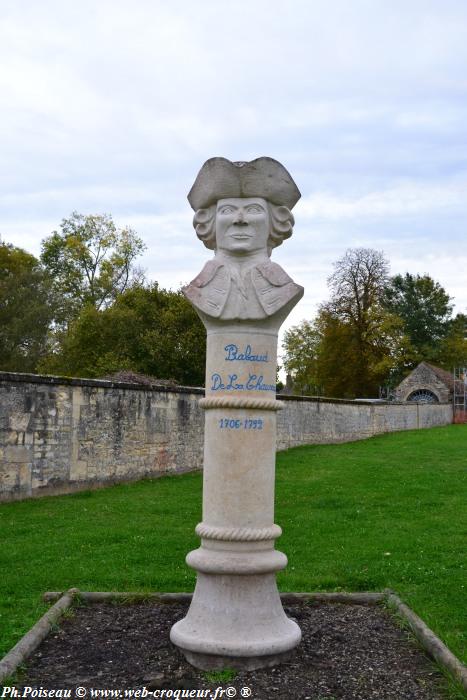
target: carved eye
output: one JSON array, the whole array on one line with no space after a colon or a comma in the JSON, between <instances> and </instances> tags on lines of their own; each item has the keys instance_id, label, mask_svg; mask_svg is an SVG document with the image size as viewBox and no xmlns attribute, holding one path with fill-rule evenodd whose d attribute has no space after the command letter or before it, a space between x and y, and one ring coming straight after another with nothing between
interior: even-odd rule
<instances>
[{"instance_id":1,"label":"carved eye","mask_svg":"<svg viewBox=\"0 0 467 700\"><path fill-rule=\"evenodd\" d=\"M220 213L223 214L228 214L233 213L234 210L233 207L227 205L222 207L221 206Z\"/></svg>"},{"instance_id":2,"label":"carved eye","mask_svg":"<svg viewBox=\"0 0 467 700\"><path fill-rule=\"evenodd\" d=\"M262 213L263 209L263 208L258 205L251 205L246 208L247 212L250 213L257 214Z\"/></svg>"}]
</instances>

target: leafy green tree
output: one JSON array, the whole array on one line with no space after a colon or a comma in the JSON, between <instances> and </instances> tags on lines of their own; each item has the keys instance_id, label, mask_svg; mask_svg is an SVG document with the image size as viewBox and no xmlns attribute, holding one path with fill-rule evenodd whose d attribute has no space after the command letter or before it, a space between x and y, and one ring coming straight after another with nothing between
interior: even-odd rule
<instances>
[{"instance_id":1,"label":"leafy green tree","mask_svg":"<svg viewBox=\"0 0 467 700\"><path fill-rule=\"evenodd\" d=\"M378 396L378 389L400 366L404 366L411 354L411 345L404 331L402 319L385 308L382 302L388 277L388 264L382 253L371 249L360 248L348 250L343 258L335 263L333 272L328 281L331 291L331 299L321 305L317 318L311 323L305 321L285 335L285 352L284 365L291 374L299 390L308 383L318 386L327 396L347 398Z\"/></svg>"},{"instance_id":2,"label":"leafy green tree","mask_svg":"<svg viewBox=\"0 0 467 700\"><path fill-rule=\"evenodd\" d=\"M428 275L413 275L407 272L404 276L396 275L390 279L384 290L383 304L388 311L399 316L403 320L405 332L410 340L414 352L410 364L410 369L423 360L436 362L440 360L441 344L449 332L452 309L449 296L440 284L436 282Z\"/></svg>"},{"instance_id":3,"label":"leafy green tree","mask_svg":"<svg viewBox=\"0 0 467 700\"><path fill-rule=\"evenodd\" d=\"M316 327L315 323L304 320L299 324L291 328L284 333L283 346L284 353L283 360L284 369L293 381L293 393L312 395L321 393L321 389L318 383L317 362L321 339L320 332Z\"/></svg>"},{"instance_id":4,"label":"leafy green tree","mask_svg":"<svg viewBox=\"0 0 467 700\"><path fill-rule=\"evenodd\" d=\"M368 312L368 323L363 342L349 322L340 319L326 309L322 308L316 322L321 334L321 340L318 350L316 367L318 379L327 396L346 398L367 397L377 397L379 387L388 382L388 378L397 371L398 367L406 361L406 357L410 354L410 344L403 331L401 320L396 316L388 313L377 306ZM361 368L360 374L355 371L356 366Z\"/></svg>"},{"instance_id":5,"label":"leafy green tree","mask_svg":"<svg viewBox=\"0 0 467 700\"><path fill-rule=\"evenodd\" d=\"M55 231L42 242L41 261L54 281L54 285L62 300L62 305L56 321L66 326L76 316L84 306L91 305L97 310L105 309L133 283L141 280L141 272L134 267L134 260L146 249L143 242L131 228L117 229L110 215L83 215L74 211L69 218L61 220L61 232Z\"/></svg>"},{"instance_id":6,"label":"leafy green tree","mask_svg":"<svg viewBox=\"0 0 467 700\"><path fill-rule=\"evenodd\" d=\"M161 379L174 379L182 384L199 386L204 384L205 358L205 330L194 310L181 293L160 289L156 282L148 286L135 285L120 294L112 305L100 310L91 304L86 305L64 335L60 349L41 364L41 371L84 377L100 377L122 370L130 370Z\"/></svg>"},{"instance_id":7,"label":"leafy green tree","mask_svg":"<svg viewBox=\"0 0 467 700\"><path fill-rule=\"evenodd\" d=\"M316 325L320 332L321 340L318 350L316 367L319 380L326 396L341 398L352 398L359 393L355 386L355 374L353 369L355 360L356 349L355 344L355 338L350 325L340 320L337 316L322 308L316 320Z\"/></svg>"},{"instance_id":8,"label":"leafy green tree","mask_svg":"<svg viewBox=\"0 0 467 700\"><path fill-rule=\"evenodd\" d=\"M334 263L334 271L327 281L331 291L331 299L321 306L320 312L322 317L323 337L329 332L331 340L336 332L342 341L332 350L328 342L323 351L327 358L324 365L329 366L329 357L335 357L333 364L335 375L342 374L342 381L338 382L337 375L332 383L332 395L336 395L337 389L342 396L357 396L364 397L377 395L379 381L384 373L382 362L388 349L385 341L388 334L393 335L398 324L397 319L391 317L382 309L382 302L385 286L388 279L389 265L382 252L366 248L347 249L343 258ZM322 383L329 386L331 375L328 371ZM343 367L343 359L350 354L345 361L348 365ZM351 379L347 375L351 370Z\"/></svg>"},{"instance_id":9,"label":"leafy green tree","mask_svg":"<svg viewBox=\"0 0 467 700\"><path fill-rule=\"evenodd\" d=\"M459 314L449 322L449 329L447 333L440 343L439 354L440 364L445 370L452 371L454 368L467 367L467 315L463 314Z\"/></svg>"},{"instance_id":10,"label":"leafy green tree","mask_svg":"<svg viewBox=\"0 0 467 700\"><path fill-rule=\"evenodd\" d=\"M311 394L324 394L331 397L352 398L362 395L355 369L359 348L352 326L322 307L316 319L312 322L305 321L289 330L284 337L284 368L292 376L294 393ZM373 324L374 336L366 338L365 357L370 396L377 396L379 387L395 369L403 359L403 355L407 350L407 344L401 328L401 321L397 317L387 314L379 317L378 322Z\"/></svg>"},{"instance_id":11,"label":"leafy green tree","mask_svg":"<svg viewBox=\"0 0 467 700\"><path fill-rule=\"evenodd\" d=\"M37 259L22 249L0 241L0 369L5 371L34 372L38 362L47 352L48 330L55 312L55 300L50 279Z\"/></svg>"}]
</instances>

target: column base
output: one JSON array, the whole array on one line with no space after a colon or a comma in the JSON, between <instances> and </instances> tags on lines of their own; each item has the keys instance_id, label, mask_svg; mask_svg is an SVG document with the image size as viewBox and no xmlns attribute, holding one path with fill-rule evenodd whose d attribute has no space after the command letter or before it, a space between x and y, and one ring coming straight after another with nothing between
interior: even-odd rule
<instances>
[{"instance_id":1,"label":"column base","mask_svg":"<svg viewBox=\"0 0 467 700\"><path fill-rule=\"evenodd\" d=\"M292 649L300 642L301 632L297 624L285 615L278 592L274 573L251 575L218 575L199 572L192 602L186 617L171 627L170 639L182 651L189 662L196 667L205 670L232 668L250 670L270 666L286 660Z\"/></svg>"},{"instance_id":2,"label":"column base","mask_svg":"<svg viewBox=\"0 0 467 700\"><path fill-rule=\"evenodd\" d=\"M229 669L250 671L262 668L269 668L285 662L290 658L292 651L284 652L280 654L251 657L240 657L200 654L186 650L180 649L188 662L193 666L198 669L206 671Z\"/></svg>"}]
</instances>

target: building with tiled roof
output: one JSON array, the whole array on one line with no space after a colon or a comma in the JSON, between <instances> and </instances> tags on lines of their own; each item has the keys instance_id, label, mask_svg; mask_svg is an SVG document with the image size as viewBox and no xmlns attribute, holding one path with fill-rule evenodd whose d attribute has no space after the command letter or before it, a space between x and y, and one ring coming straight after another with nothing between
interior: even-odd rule
<instances>
[{"instance_id":1,"label":"building with tiled roof","mask_svg":"<svg viewBox=\"0 0 467 700\"><path fill-rule=\"evenodd\" d=\"M454 381L453 375L447 371L422 360L422 362L395 388L395 400L405 402L447 403L453 401Z\"/></svg>"}]
</instances>

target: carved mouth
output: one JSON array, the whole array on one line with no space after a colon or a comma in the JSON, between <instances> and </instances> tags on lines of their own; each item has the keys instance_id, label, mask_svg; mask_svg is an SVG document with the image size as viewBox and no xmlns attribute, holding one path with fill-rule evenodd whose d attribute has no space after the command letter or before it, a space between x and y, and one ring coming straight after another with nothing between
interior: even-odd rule
<instances>
[{"instance_id":1,"label":"carved mouth","mask_svg":"<svg viewBox=\"0 0 467 700\"><path fill-rule=\"evenodd\" d=\"M244 232L240 233L235 233L231 235L231 237L236 239L241 240L250 239L252 236L252 234L242 233Z\"/></svg>"}]
</instances>

